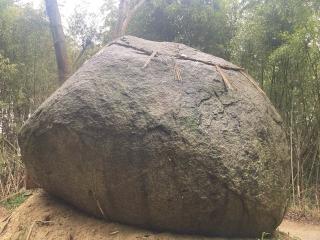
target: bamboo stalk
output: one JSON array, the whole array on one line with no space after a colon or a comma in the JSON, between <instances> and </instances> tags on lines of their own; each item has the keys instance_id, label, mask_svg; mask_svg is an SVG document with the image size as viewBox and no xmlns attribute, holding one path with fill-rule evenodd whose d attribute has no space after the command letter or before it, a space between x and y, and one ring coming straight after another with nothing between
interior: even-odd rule
<instances>
[{"instance_id":1,"label":"bamboo stalk","mask_svg":"<svg viewBox=\"0 0 320 240\"><path fill-rule=\"evenodd\" d=\"M153 58L156 56L157 52L158 51L153 51L152 53L147 60L142 68L143 68L143 69L147 67Z\"/></svg>"},{"instance_id":2,"label":"bamboo stalk","mask_svg":"<svg viewBox=\"0 0 320 240\"><path fill-rule=\"evenodd\" d=\"M222 69L217 65L216 64L216 68L217 70L221 76L227 89L235 90L235 89L232 85L227 77L224 73Z\"/></svg>"},{"instance_id":3,"label":"bamboo stalk","mask_svg":"<svg viewBox=\"0 0 320 240\"><path fill-rule=\"evenodd\" d=\"M266 93L264 92L256 82L255 80L251 78L252 77L243 70L240 70L240 73L247 78L252 85L261 93L265 96L267 97Z\"/></svg>"},{"instance_id":4,"label":"bamboo stalk","mask_svg":"<svg viewBox=\"0 0 320 240\"><path fill-rule=\"evenodd\" d=\"M318 187L319 176L320 160L320 138L318 138L318 156L319 160L317 165L319 166L317 166L316 177L315 188L316 190L315 189L316 201L318 210L320 210L318 195L319 194Z\"/></svg>"},{"instance_id":5,"label":"bamboo stalk","mask_svg":"<svg viewBox=\"0 0 320 240\"><path fill-rule=\"evenodd\" d=\"M293 204L294 206L296 205L295 200L295 190L294 177L293 160L293 101L292 99L292 103L290 115L290 148L290 157L291 169L291 173L292 191Z\"/></svg>"},{"instance_id":6,"label":"bamboo stalk","mask_svg":"<svg viewBox=\"0 0 320 240\"><path fill-rule=\"evenodd\" d=\"M301 181L300 174L301 176L300 161L300 155L299 147L296 146L296 150L299 151L299 153L298 153L296 158L297 164L297 180L296 182L297 186L296 191L297 189L296 196L297 194L299 204L300 204L301 194ZM299 140L300 142L299 134L297 134L297 142L300 143Z\"/></svg>"}]
</instances>

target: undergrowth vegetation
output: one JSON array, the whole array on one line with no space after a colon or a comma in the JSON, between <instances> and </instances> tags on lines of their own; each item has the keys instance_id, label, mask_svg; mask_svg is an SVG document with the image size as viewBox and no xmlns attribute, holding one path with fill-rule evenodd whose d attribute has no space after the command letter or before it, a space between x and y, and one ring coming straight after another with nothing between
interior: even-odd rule
<instances>
[{"instance_id":1,"label":"undergrowth vegetation","mask_svg":"<svg viewBox=\"0 0 320 240\"><path fill-rule=\"evenodd\" d=\"M16 208L22 204L28 197L29 195L22 191L21 191L16 194L12 195L14 196L9 196L9 197L1 201L0 200L1 205L5 207L6 209L11 210L15 209Z\"/></svg>"},{"instance_id":2,"label":"undergrowth vegetation","mask_svg":"<svg viewBox=\"0 0 320 240\"><path fill-rule=\"evenodd\" d=\"M22 163L19 154L15 151L17 150L11 150L10 148L6 147L3 146L0 150L0 199L3 199L9 196L18 192L24 185L24 167Z\"/></svg>"}]
</instances>

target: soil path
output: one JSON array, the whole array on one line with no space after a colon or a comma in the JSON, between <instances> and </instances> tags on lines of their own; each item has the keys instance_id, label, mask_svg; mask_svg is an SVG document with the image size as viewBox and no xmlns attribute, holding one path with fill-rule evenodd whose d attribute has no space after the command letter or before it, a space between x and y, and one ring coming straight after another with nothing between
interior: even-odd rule
<instances>
[{"instance_id":1,"label":"soil path","mask_svg":"<svg viewBox=\"0 0 320 240\"><path fill-rule=\"evenodd\" d=\"M291 236L298 237L298 239L305 240L320 240L320 225L314 225L305 223L297 222L286 220L284 220L280 226L279 228L282 232L291 234L289 235Z\"/></svg>"}]
</instances>

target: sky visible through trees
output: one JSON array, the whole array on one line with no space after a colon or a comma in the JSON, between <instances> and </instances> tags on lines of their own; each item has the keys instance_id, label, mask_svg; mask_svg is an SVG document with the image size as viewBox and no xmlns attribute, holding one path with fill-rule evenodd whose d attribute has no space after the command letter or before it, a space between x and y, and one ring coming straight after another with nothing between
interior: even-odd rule
<instances>
[{"instance_id":1,"label":"sky visible through trees","mask_svg":"<svg viewBox=\"0 0 320 240\"><path fill-rule=\"evenodd\" d=\"M88 12L95 13L99 13L100 10L104 2L103 0L98 0L90 1L86 0L82 1L74 0L63 0L59 1L60 12L62 16L62 18L66 20L67 18L71 16L77 6L82 7L80 6L84 7L85 6ZM33 8L38 9L42 7L45 1L41 0L20 0L19 2L21 5L32 4ZM63 23L66 24L66 22Z\"/></svg>"}]
</instances>

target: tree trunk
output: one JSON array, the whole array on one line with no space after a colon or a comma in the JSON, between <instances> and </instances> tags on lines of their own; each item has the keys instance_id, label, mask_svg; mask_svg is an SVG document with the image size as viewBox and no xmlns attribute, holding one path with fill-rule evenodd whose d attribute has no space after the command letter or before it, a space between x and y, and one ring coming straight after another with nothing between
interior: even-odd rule
<instances>
[{"instance_id":1,"label":"tree trunk","mask_svg":"<svg viewBox=\"0 0 320 240\"><path fill-rule=\"evenodd\" d=\"M60 84L61 83L63 83L68 77L70 73L70 66L69 64L64 34L63 29L61 22L61 18L58 7L57 0L45 0L46 7L46 11L49 18L50 24L54 45L57 64Z\"/></svg>"},{"instance_id":2,"label":"tree trunk","mask_svg":"<svg viewBox=\"0 0 320 240\"><path fill-rule=\"evenodd\" d=\"M291 101L290 119L290 154L291 170L291 174L292 192L292 198L293 206L295 206L295 187L294 174L293 157L293 99L291 99L292 103Z\"/></svg>"},{"instance_id":3,"label":"tree trunk","mask_svg":"<svg viewBox=\"0 0 320 240\"><path fill-rule=\"evenodd\" d=\"M123 35L122 31L122 27L125 17L125 15L128 10L128 0L120 0L119 5L118 14L118 18L113 34L113 39L120 37L122 35Z\"/></svg>"},{"instance_id":4,"label":"tree trunk","mask_svg":"<svg viewBox=\"0 0 320 240\"><path fill-rule=\"evenodd\" d=\"M119 7L119 11L118 20L116 25L115 30L113 34L113 39L123 36L126 33L128 26L134 15L140 7L144 4L146 0L139 0L131 9L130 6L130 0L120 0Z\"/></svg>"}]
</instances>

